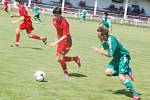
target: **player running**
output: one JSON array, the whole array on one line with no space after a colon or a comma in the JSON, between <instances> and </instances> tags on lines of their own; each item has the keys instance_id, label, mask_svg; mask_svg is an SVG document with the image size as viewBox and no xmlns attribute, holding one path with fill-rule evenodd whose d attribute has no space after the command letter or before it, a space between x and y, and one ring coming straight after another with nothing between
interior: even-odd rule
<instances>
[{"instance_id":1,"label":"player running","mask_svg":"<svg viewBox=\"0 0 150 100\"><path fill-rule=\"evenodd\" d=\"M60 64L62 68L64 73L64 77L66 77L66 79L69 75L67 69L67 67L66 62L75 61L78 65L79 68L81 66L80 62L80 58L79 56L71 57L66 56L66 55L69 51L72 45L72 38L70 34L69 27L69 25L66 19L61 16L62 12L61 13L61 8L57 7L55 9L54 7L53 13L54 17L53 18L53 23L57 31L57 40L53 42L50 43L50 47L51 46L59 45L57 47L57 60Z\"/></svg>"},{"instance_id":2,"label":"player running","mask_svg":"<svg viewBox=\"0 0 150 100\"><path fill-rule=\"evenodd\" d=\"M5 12L9 13L8 12L9 4L8 5L9 1L8 0L4 0L4 6L3 4Z\"/></svg>"},{"instance_id":3,"label":"player running","mask_svg":"<svg viewBox=\"0 0 150 100\"><path fill-rule=\"evenodd\" d=\"M84 24L88 13L87 12L84 8L81 13L80 24L83 20Z\"/></svg>"},{"instance_id":4,"label":"player running","mask_svg":"<svg viewBox=\"0 0 150 100\"><path fill-rule=\"evenodd\" d=\"M99 22L98 26L102 25L108 28L110 33L112 29L112 25L109 19L108 18L108 13L106 12L104 12L103 16L104 16L100 22Z\"/></svg>"},{"instance_id":5,"label":"player running","mask_svg":"<svg viewBox=\"0 0 150 100\"><path fill-rule=\"evenodd\" d=\"M121 43L116 39L117 38L111 35L109 35L109 32L107 28L103 26L99 26L101 27L97 28L97 35L100 40L101 40L101 45L102 43L103 48L100 49L96 47L93 47L93 50L96 52L100 53L105 56L107 57L111 57L112 59L108 65L105 72L107 76L119 76L120 81L125 85L125 87L133 93L133 100L139 100L140 98L139 94L135 91L133 85L131 81L126 78L126 75L130 75L129 76L133 82L134 80L134 79L131 69L130 64L129 66L130 60L130 55L127 49L123 47Z\"/></svg>"},{"instance_id":6,"label":"player running","mask_svg":"<svg viewBox=\"0 0 150 100\"><path fill-rule=\"evenodd\" d=\"M35 21L37 21L41 22L40 15L40 8L35 2L34 5L33 9L34 15L34 17L33 17Z\"/></svg>"},{"instance_id":7,"label":"player running","mask_svg":"<svg viewBox=\"0 0 150 100\"><path fill-rule=\"evenodd\" d=\"M15 0L16 2L16 4L19 8L19 14L13 14L12 13L11 18L15 17L19 17L19 19L15 21L11 22L14 23L20 22L20 24L18 28L16 30L16 43L10 46L13 47L19 47L20 33L22 30L26 30L26 34L27 33L29 38L33 38L38 40L42 40L46 46L47 42L47 38L46 37L42 37L38 35L34 34L31 33L32 29L33 30L31 18L28 14L27 10L25 9L24 5L22 5L20 4L21 0Z\"/></svg>"}]
</instances>

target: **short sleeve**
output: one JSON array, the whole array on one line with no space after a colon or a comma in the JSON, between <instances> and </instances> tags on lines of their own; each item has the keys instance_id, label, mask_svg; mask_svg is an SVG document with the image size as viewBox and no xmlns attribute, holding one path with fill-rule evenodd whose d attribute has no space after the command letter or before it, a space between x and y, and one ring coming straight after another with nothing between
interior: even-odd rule
<instances>
[{"instance_id":1,"label":"short sleeve","mask_svg":"<svg viewBox=\"0 0 150 100\"><path fill-rule=\"evenodd\" d=\"M117 45L115 41L112 41L111 38L108 42L109 47L108 52L108 54L111 58L113 56L115 51L117 47Z\"/></svg>"},{"instance_id":2,"label":"short sleeve","mask_svg":"<svg viewBox=\"0 0 150 100\"><path fill-rule=\"evenodd\" d=\"M20 16L25 16L26 14L25 7L21 6L20 5L19 12Z\"/></svg>"}]
</instances>

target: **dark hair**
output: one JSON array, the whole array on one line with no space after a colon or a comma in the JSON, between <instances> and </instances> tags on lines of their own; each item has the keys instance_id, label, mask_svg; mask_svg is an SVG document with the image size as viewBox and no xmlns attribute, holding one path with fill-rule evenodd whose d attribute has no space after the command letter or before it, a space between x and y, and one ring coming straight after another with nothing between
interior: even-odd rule
<instances>
[{"instance_id":1,"label":"dark hair","mask_svg":"<svg viewBox=\"0 0 150 100\"><path fill-rule=\"evenodd\" d=\"M17 2L21 2L21 0L14 0Z\"/></svg>"},{"instance_id":2,"label":"dark hair","mask_svg":"<svg viewBox=\"0 0 150 100\"><path fill-rule=\"evenodd\" d=\"M101 26L97 28L97 32L100 32L102 34L100 35L104 35L108 36L109 35L109 31L108 28L105 27L105 26Z\"/></svg>"},{"instance_id":3,"label":"dark hair","mask_svg":"<svg viewBox=\"0 0 150 100\"><path fill-rule=\"evenodd\" d=\"M108 13L106 12L103 13L107 16L108 16Z\"/></svg>"},{"instance_id":4,"label":"dark hair","mask_svg":"<svg viewBox=\"0 0 150 100\"><path fill-rule=\"evenodd\" d=\"M62 12L60 7L56 7L54 8L52 13L55 14L61 15Z\"/></svg>"}]
</instances>

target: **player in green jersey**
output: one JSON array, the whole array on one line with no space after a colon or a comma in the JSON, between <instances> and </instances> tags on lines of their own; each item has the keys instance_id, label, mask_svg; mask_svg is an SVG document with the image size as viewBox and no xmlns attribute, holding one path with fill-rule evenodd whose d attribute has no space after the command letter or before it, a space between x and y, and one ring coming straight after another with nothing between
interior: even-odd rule
<instances>
[{"instance_id":1,"label":"player in green jersey","mask_svg":"<svg viewBox=\"0 0 150 100\"><path fill-rule=\"evenodd\" d=\"M98 26L101 25L102 25L108 28L110 33L112 29L112 25L109 19L108 18L108 13L106 12L104 12L103 16L104 16L100 22L99 22Z\"/></svg>"},{"instance_id":2,"label":"player in green jersey","mask_svg":"<svg viewBox=\"0 0 150 100\"><path fill-rule=\"evenodd\" d=\"M88 12L87 14L87 10L83 9L81 13L81 15L80 24L83 20L84 24L86 19Z\"/></svg>"},{"instance_id":3,"label":"player in green jersey","mask_svg":"<svg viewBox=\"0 0 150 100\"><path fill-rule=\"evenodd\" d=\"M33 11L34 13L34 17L32 17L36 20L34 21L38 21L41 22L40 15L40 7L36 5L38 4L34 3Z\"/></svg>"},{"instance_id":4,"label":"player in green jersey","mask_svg":"<svg viewBox=\"0 0 150 100\"><path fill-rule=\"evenodd\" d=\"M109 35L109 29L104 26L99 26L101 27L97 28L97 35L100 40L103 47L102 49L96 48L98 47L93 47L93 50L96 52L98 52L105 56L109 57L113 58L112 59L108 65L108 67L107 67L105 72L107 76L119 76L120 81L125 85L125 87L133 93L133 100L139 100L140 98L139 94L135 91L133 85L131 81L127 79L126 75L127 75L132 79L130 80L134 81L134 79L131 69L130 64L129 66L130 60L130 55L127 49L123 47L123 45L119 42L115 36Z\"/></svg>"}]
</instances>

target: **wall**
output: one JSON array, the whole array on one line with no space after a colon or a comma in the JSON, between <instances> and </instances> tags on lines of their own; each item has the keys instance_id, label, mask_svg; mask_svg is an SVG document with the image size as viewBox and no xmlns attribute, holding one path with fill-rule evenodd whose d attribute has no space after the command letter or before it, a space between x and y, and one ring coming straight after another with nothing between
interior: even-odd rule
<instances>
[{"instance_id":1,"label":"wall","mask_svg":"<svg viewBox=\"0 0 150 100\"><path fill-rule=\"evenodd\" d=\"M150 16L150 0L128 0L129 2L129 6L133 5L131 4L136 4L140 5L140 8L144 7L146 14ZM124 6L126 4L122 3L116 3L111 1L113 0L98 0L98 9L103 10L101 9L107 8L109 5L114 4L118 9L120 6ZM74 7L78 7L79 1L81 0L69 0L72 4ZM39 0L43 3L51 4L52 2L50 1L58 2L61 0ZM88 6L94 7L94 0L86 0L87 7ZM123 0L125 1L127 0Z\"/></svg>"}]
</instances>

